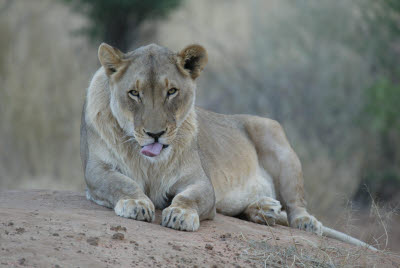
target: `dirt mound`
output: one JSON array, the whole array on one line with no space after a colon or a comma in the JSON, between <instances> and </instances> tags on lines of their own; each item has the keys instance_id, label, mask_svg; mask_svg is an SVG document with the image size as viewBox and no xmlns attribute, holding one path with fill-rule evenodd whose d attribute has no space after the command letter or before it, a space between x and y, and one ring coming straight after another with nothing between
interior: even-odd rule
<instances>
[{"instance_id":1,"label":"dirt mound","mask_svg":"<svg viewBox=\"0 0 400 268\"><path fill-rule=\"evenodd\" d=\"M390 254L381 252L375 253L362 248L356 248L350 245L297 230L280 226L272 227L259 225L234 218L219 215L212 221L203 221L198 232L181 232L160 226L160 214L158 210L154 224L117 217L112 210L104 208L86 200L82 193L41 190L0 192L0 266L59 267L110 267L114 266L131 267L262 267L266 266L283 267L289 266L306 267L315 266L322 267L353 266L400 267L400 259Z\"/></svg>"}]
</instances>

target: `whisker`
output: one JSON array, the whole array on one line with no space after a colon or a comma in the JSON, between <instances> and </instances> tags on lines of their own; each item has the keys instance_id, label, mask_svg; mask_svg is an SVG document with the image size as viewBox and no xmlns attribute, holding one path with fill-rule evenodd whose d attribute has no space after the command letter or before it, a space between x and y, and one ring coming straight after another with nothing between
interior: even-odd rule
<instances>
[{"instance_id":1,"label":"whisker","mask_svg":"<svg viewBox=\"0 0 400 268\"><path fill-rule=\"evenodd\" d=\"M136 140L135 139L135 137L132 137L128 139L122 143L122 144Z\"/></svg>"}]
</instances>

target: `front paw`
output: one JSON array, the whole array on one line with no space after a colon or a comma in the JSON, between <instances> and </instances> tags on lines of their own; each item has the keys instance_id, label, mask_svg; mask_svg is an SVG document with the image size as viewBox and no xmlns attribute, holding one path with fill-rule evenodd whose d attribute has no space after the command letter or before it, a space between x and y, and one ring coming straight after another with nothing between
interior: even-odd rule
<instances>
[{"instance_id":1,"label":"front paw","mask_svg":"<svg viewBox=\"0 0 400 268\"><path fill-rule=\"evenodd\" d=\"M322 235L322 225L314 216L310 215L307 212L307 214L296 216L291 220L291 227L292 227L307 231L312 232L318 235Z\"/></svg>"},{"instance_id":2,"label":"front paw","mask_svg":"<svg viewBox=\"0 0 400 268\"><path fill-rule=\"evenodd\" d=\"M177 207L169 207L164 209L162 213L162 226L184 231L197 231L200 225L199 222L199 217L197 211L193 209L185 209Z\"/></svg>"},{"instance_id":3,"label":"front paw","mask_svg":"<svg viewBox=\"0 0 400 268\"><path fill-rule=\"evenodd\" d=\"M152 222L154 219L155 214L155 210L154 206L150 200L142 199L120 199L117 203L114 209L115 213L119 216L123 217L130 218L137 220Z\"/></svg>"}]
</instances>

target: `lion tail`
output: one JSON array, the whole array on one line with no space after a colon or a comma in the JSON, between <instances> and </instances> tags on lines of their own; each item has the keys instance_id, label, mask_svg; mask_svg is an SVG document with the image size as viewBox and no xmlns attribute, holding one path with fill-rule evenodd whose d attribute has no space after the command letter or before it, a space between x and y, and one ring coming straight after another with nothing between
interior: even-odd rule
<instances>
[{"instance_id":1,"label":"lion tail","mask_svg":"<svg viewBox=\"0 0 400 268\"><path fill-rule=\"evenodd\" d=\"M351 244L358 246L364 247L370 249L374 251L378 251L376 248L360 240L346 234L324 226L322 227L323 235L332 238Z\"/></svg>"},{"instance_id":2,"label":"lion tail","mask_svg":"<svg viewBox=\"0 0 400 268\"><path fill-rule=\"evenodd\" d=\"M322 228L323 236L324 236L336 239L340 241L348 243L354 245L364 247L370 249L374 251L378 251L376 248L362 241L344 233L324 226ZM280 215L277 217L276 222L277 224L285 226L289 226L287 218L287 215L285 211L281 211Z\"/></svg>"}]
</instances>

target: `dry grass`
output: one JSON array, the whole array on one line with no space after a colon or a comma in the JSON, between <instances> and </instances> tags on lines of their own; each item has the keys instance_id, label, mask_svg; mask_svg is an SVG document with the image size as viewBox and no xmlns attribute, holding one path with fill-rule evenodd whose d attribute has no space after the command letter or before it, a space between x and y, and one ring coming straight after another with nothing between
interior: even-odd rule
<instances>
[{"instance_id":1,"label":"dry grass","mask_svg":"<svg viewBox=\"0 0 400 268\"><path fill-rule=\"evenodd\" d=\"M390 234L387 228L390 224L389 220L394 212L393 210L383 212L383 210L373 201L371 208L374 212L374 223L377 226L381 225L384 234L377 236L371 235L371 240L375 243L369 242L375 247L380 248L379 252L374 252L363 247L349 246L347 247L339 246L328 238L318 238L317 242L308 239L301 235L293 235L293 230L289 228L290 236L287 243L277 242L279 239L274 233L274 229L268 226L268 229L271 236L262 240L251 240L242 235L238 238L247 243L241 254L242 258L258 262L265 267L363 267L376 267L370 264L377 263L377 259L395 259L397 263L393 263L394 266L400 264L400 255L392 252L387 249L388 241ZM353 215L350 210L345 213L346 218L350 216L346 221L347 225L356 228L358 227L351 224L354 220ZM381 242L383 237L383 244Z\"/></svg>"},{"instance_id":2,"label":"dry grass","mask_svg":"<svg viewBox=\"0 0 400 268\"><path fill-rule=\"evenodd\" d=\"M289 243L278 243L279 238L274 234L274 230L268 225L268 221L262 213L264 219L268 226L267 228L271 236L263 240L249 240L242 234L239 238L247 243L248 247L242 250L241 258L262 263L264 267L362 267L371 266L370 263L376 263L377 256L384 257L396 257L400 263L400 255L395 254L388 249L388 243L390 235L388 231L388 227L391 223L392 216L397 212L394 208L389 210L378 205L370 193L371 201L371 210L370 217L373 221L372 226L381 227L383 234L376 236L376 231L370 234L369 243L381 251L375 252L363 247L352 246L347 248L343 247L339 247L331 242L331 239L326 238L320 238L318 242L314 242L300 235L293 235L293 230L289 228L290 236ZM358 228L356 220L354 218L354 209L352 203L348 201L346 208L343 212L345 230L349 233Z\"/></svg>"},{"instance_id":3,"label":"dry grass","mask_svg":"<svg viewBox=\"0 0 400 268\"><path fill-rule=\"evenodd\" d=\"M295 236L296 241L289 245L276 245L268 239L263 241L248 240L244 237L241 239L246 241L248 247L242 250L241 258L257 261L265 267L351 267L367 267L369 263L376 263L373 261L368 262L368 260L376 260L377 254L380 256L387 256L400 257L390 252L384 251L376 253L363 248L354 248L350 249L334 246L324 239L318 245L301 237ZM304 242L307 246L301 246Z\"/></svg>"},{"instance_id":4,"label":"dry grass","mask_svg":"<svg viewBox=\"0 0 400 268\"><path fill-rule=\"evenodd\" d=\"M382 204L378 202L371 196L371 202L370 209L362 208L358 207L348 200L343 208L341 213L337 213L330 217L324 217L329 220L322 221L325 222L330 222L329 227L333 228L351 235L360 239L368 243L381 250L395 251L399 251L400 243L399 224L400 220L399 213L399 208L386 204Z\"/></svg>"},{"instance_id":5,"label":"dry grass","mask_svg":"<svg viewBox=\"0 0 400 268\"><path fill-rule=\"evenodd\" d=\"M84 93L90 78L96 67L96 54L84 39L72 38L70 34L75 27L84 23L83 19L70 14L67 9L53 1L17 1L10 4L0 17L0 33L3 43L0 52L1 66L0 75L1 91L0 105L1 109L0 146L5 153L1 154L0 169L0 188L38 188L81 189L83 184L81 166L79 158L79 136L80 116Z\"/></svg>"}]
</instances>

